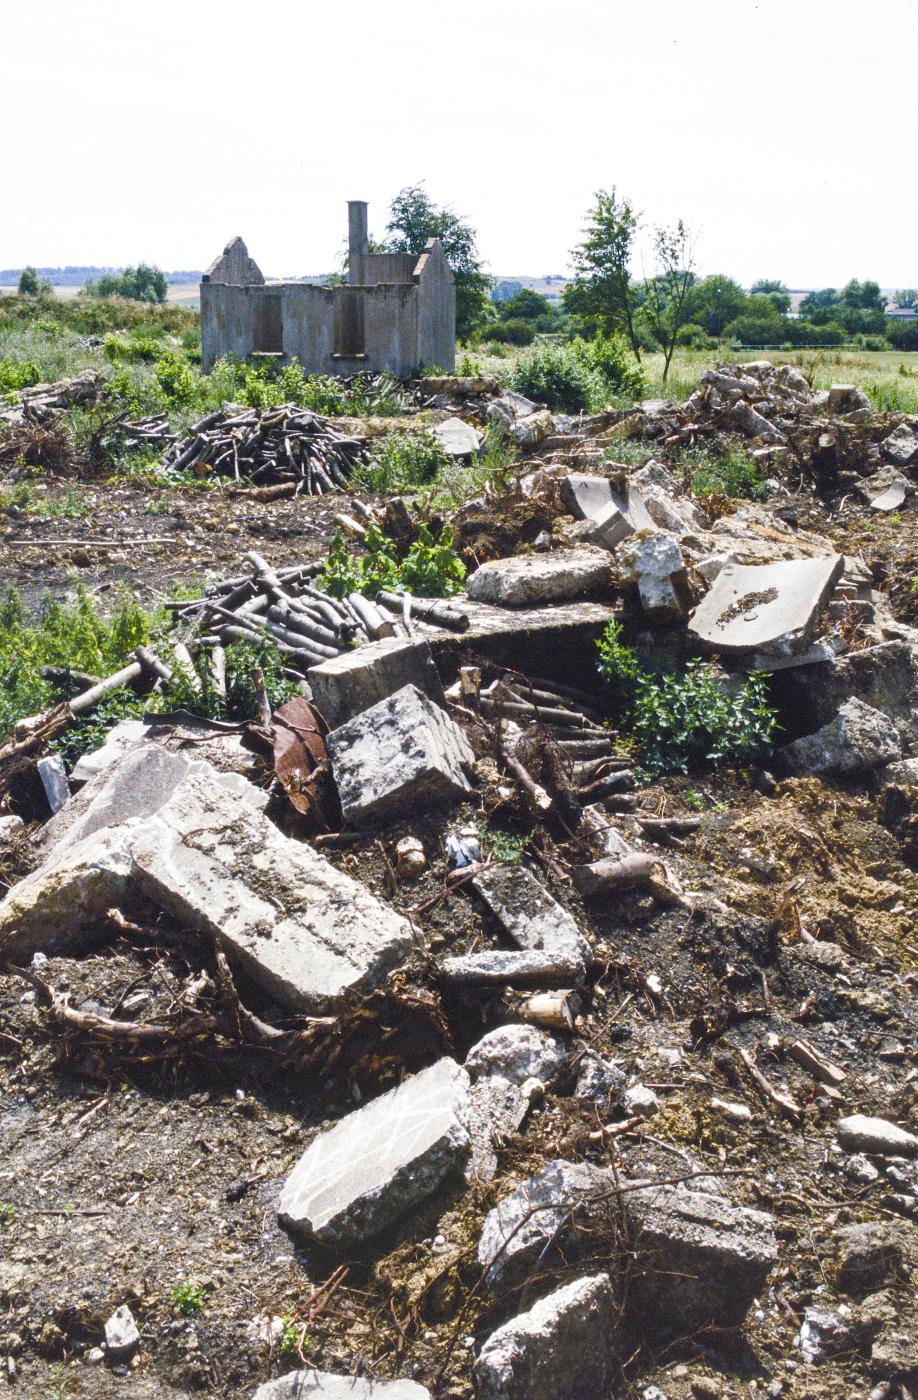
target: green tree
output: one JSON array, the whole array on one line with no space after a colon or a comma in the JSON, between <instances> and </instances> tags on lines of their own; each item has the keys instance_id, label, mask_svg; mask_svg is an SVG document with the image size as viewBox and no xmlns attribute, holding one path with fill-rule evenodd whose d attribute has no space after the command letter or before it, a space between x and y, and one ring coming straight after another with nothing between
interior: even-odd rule
<instances>
[{"instance_id":1,"label":"green tree","mask_svg":"<svg viewBox=\"0 0 918 1400\"><path fill-rule=\"evenodd\" d=\"M29 265L21 270L18 285L18 295L36 297L49 294L51 290L51 282L40 278L35 268Z\"/></svg>"},{"instance_id":2,"label":"green tree","mask_svg":"<svg viewBox=\"0 0 918 1400\"><path fill-rule=\"evenodd\" d=\"M777 313L783 316L789 312L791 303L789 292L785 284L775 279L758 279L750 289L750 296L767 296L772 303Z\"/></svg>"},{"instance_id":3,"label":"green tree","mask_svg":"<svg viewBox=\"0 0 918 1400\"><path fill-rule=\"evenodd\" d=\"M709 335L720 337L728 323L744 313L747 307L747 297L742 287L731 278L720 274L714 274L696 282L692 287L689 295L688 314L687 320L704 327Z\"/></svg>"},{"instance_id":4,"label":"green tree","mask_svg":"<svg viewBox=\"0 0 918 1400\"><path fill-rule=\"evenodd\" d=\"M835 288L826 288L817 291L813 291L803 298L799 308L800 316L806 319L812 319L817 312L830 310L837 304L838 294Z\"/></svg>"},{"instance_id":5,"label":"green tree","mask_svg":"<svg viewBox=\"0 0 918 1400\"><path fill-rule=\"evenodd\" d=\"M912 288L906 288L895 291L893 299L894 304L901 309L912 309L918 302L918 289Z\"/></svg>"},{"instance_id":6,"label":"green tree","mask_svg":"<svg viewBox=\"0 0 918 1400\"><path fill-rule=\"evenodd\" d=\"M607 336L618 330L624 331L635 355L639 358L641 347L636 328L636 319L640 298L639 288L631 281L630 268L634 240L640 217L627 199L619 199L614 186L610 191L599 190L595 195L595 204L588 214L583 240L570 254L576 277L564 290L564 306L570 313L581 318L586 325L599 330Z\"/></svg>"},{"instance_id":7,"label":"green tree","mask_svg":"<svg viewBox=\"0 0 918 1400\"><path fill-rule=\"evenodd\" d=\"M83 291L89 296L98 297L121 296L129 299L152 304L164 304L167 294L167 284L165 276L157 266L140 263L135 267L126 267L122 274L110 273L103 274L97 281L88 281Z\"/></svg>"},{"instance_id":8,"label":"green tree","mask_svg":"<svg viewBox=\"0 0 918 1400\"><path fill-rule=\"evenodd\" d=\"M547 298L529 289L524 288L511 299L500 304L500 314L502 319L519 319L536 321L546 316L551 317L552 313L552 308Z\"/></svg>"},{"instance_id":9,"label":"green tree","mask_svg":"<svg viewBox=\"0 0 918 1400\"><path fill-rule=\"evenodd\" d=\"M407 253L418 257L431 237L438 237L455 279L457 338L466 339L486 309L492 280L484 271L477 249L476 233L467 221L447 207L438 208L431 200L423 184L403 188L391 202L386 230L385 251Z\"/></svg>"},{"instance_id":10,"label":"green tree","mask_svg":"<svg viewBox=\"0 0 918 1400\"><path fill-rule=\"evenodd\" d=\"M689 295L695 282L693 242L690 232L681 219L671 228L661 226L655 229L653 239L656 268L655 274L644 282L644 296L641 311L653 339L665 356L662 383L666 383L679 331L690 319Z\"/></svg>"}]
</instances>

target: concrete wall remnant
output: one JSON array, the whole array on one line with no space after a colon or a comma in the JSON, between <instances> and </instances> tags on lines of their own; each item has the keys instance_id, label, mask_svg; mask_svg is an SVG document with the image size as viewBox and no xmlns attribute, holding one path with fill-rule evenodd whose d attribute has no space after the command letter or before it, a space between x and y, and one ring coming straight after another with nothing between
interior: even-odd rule
<instances>
[{"instance_id":1,"label":"concrete wall remnant","mask_svg":"<svg viewBox=\"0 0 918 1400\"><path fill-rule=\"evenodd\" d=\"M203 364L206 372L223 356L273 355L285 362L297 360L307 374L389 373L406 378L434 365L450 373L455 365L455 281L438 238L430 238L419 258L407 253L369 253L367 206L363 201L348 202L349 247L347 284L333 287L315 286L300 282L267 282L240 237L233 238L203 276L200 289Z\"/></svg>"}]
</instances>

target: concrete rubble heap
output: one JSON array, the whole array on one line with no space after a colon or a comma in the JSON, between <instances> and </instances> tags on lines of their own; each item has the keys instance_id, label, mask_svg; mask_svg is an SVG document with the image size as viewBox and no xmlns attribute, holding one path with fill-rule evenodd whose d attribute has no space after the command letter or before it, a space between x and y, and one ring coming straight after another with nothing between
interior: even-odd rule
<instances>
[{"instance_id":1,"label":"concrete rubble heap","mask_svg":"<svg viewBox=\"0 0 918 1400\"><path fill-rule=\"evenodd\" d=\"M192 1178L202 1229L218 1219L225 1258L267 1271L236 1294L294 1299L246 1324L257 1339L236 1392L256 1399L581 1400L624 1394L679 1400L732 1396L739 1336L770 1400L796 1392L809 1367L851 1366L850 1393L903 1400L918 1381L910 1284L918 1256L918 1162L911 963L918 859L918 631L898 616L862 557L798 521L800 501L781 491L781 464L846 478L845 497L882 516L914 505L918 426L904 415L881 415L849 384L816 393L797 368L761 362L708 370L685 405L660 400L571 420L479 376L425 378L413 390L447 455L471 465L494 426L527 454L511 509L540 518L518 553L474 552L464 592L445 600L391 593L333 598L318 587L321 562L274 567L250 550L244 570L172 609L182 635L173 669L139 647L119 684L168 692L176 667L192 687L205 656L233 640L273 640L300 695L248 725L217 724L179 710L121 722L68 772L58 754L33 754L43 825L0 815L0 866L16 873L0 902L0 961L11 970L14 1014L40 1016L44 1047L57 1026L79 1075L124 1041L139 1085L160 1051L174 1069L185 1041L235 1077L208 1134L196 1130L194 1165L149 1155L106 1206L106 1232L142 1201L152 1248L172 1251L175 1240L144 1197ZM766 670L781 726L774 748L732 773L729 803L715 801L710 773L649 774L595 673L596 640L611 621L666 670L698 660L723 697ZM368 252L360 206L352 206L350 284L329 297L269 288L237 239L204 280L209 352L222 335L262 336L264 316L293 335L339 336L342 372L375 313L376 358L416 353L419 304L446 286L436 247L425 268ZM711 435L742 441L774 479L766 501L697 500L678 475L681 450ZM126 1375L155 1349L156 1303L139 1287L111 1293L84 1361ZM195 429L199 443L229 427L270 455L294 421L309 440L296 471L320 486L358 456L352 438L330 445L322 423L258 418ZM153 1010L123 991L121 961L138 953L182 961L186 984ZM18 1254L3 1253L0 1304L16 1297ZM616 446L630 436L647 442L640 468L615 462ZM238 1118L257 1144L238 1173L232 1128ZM176 1302L170 1336L208 1335ZM395 301L415 316L390 344L383 337ZM62 1124L80 1126L116 1096L106 1095ZM108 958L101 991L80 970ZM27 1054L21 1025L7 1048Z\"/></svg>"}]
</instances>

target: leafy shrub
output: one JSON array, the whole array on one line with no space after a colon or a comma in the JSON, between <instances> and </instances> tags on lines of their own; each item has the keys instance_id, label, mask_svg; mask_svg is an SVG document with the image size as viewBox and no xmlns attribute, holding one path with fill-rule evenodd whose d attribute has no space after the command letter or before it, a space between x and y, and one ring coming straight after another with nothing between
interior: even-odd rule
<instances>
[{"instance_id":1,"label":"leafy shrub","mask_svg":"<svg viewBox=\"0 0 918 1400\"><path fill-rule=\"evenodd\" d=\"M364 538L364 554L357 556L351 553L342 530L336 530L319 586L334 597L345 597L352 592L361 592L373 598L382 589L398 591L402 589L418 596L447 596L460 591L466 570L453 545L453 535L445 526L435 540L426 524L420 527L418 539L410 548L402 561L398 560L393 542L374 525L369 525Z\"/></svg>"},{"instance_id":2,"label":"leafy shrub","mask_svg":"<svg viewBox=\"0 0 918 1400\"><path fill-rule=\"evenodd\" d=\"M485 336L488 341L522 346L529 345L535 340L536 328L532 322L519 318L510 318L488 327Z\"/></svg>"},{"instance_id":3,"label":"leafy shrub","mask_svg":"<svg viewBox=\"0 0 918 1400\"><path fill-rule=\"evenodd\" d=\"M353 472L352 480L356 488L380 493L413 491L430 484L449 459L437 438L427 428L410 426L384 435L373 444L367 463L358 465Z\"/></svg>"},{"instance_id":4,"label":"leafy shrub","mask_svg":"<svg viewBox=\"0 0 918 1400\"><path fill-rule=\"evenodd\" d=\"M105 337L103 345L103 355L111 364L133 364L139 362L153 362L163 354L163 333L157 328L143 328L128 334L119 334L111 333Z\"/></svg>"},{"instance_id":5,"label":"leafy shrub","mask_svg":"<svg viewBox=\"0 0 918 1400\"><path fill-rule=\"evenodd\" d=\"M703 326L690 323L681 327L677 333L676 338L676 346L698 349L715 349L718 343L717 339L709 334Z\"/></svg>"},{"instance_id":6,"label":"leafy shrub","mask_svg":"<svg viewBox=\"0 0 918 1400\"><path fill-rule=\"evenodd\" d=\"M96 280L87 282L83 292L86 296L95 298L118 297L149 303L164 303L167 295L166 278L159 268L141 262L135 267L125 268L122 274L105 273Z\"/></svg>"},{"instance_id":7,"label":"leafy shrub","mask_svg":"<svg viewBox=\"0 0 918 1400\"><path fill-rule=\"evenodd\" d=\"M723 495L728 497L764 501L769 494L764 467L741 448L725 446L719 450L695 449L684 452L680 459L683 469L689 473L692 491L699 496Z\"/></svg>"},{"instance_id":8,"label":"leafy shrub","mask_svg":"<svg viewBox=\"0 0 918 1400\"><path fill-rule=\"evenodd\" d=\"M18 361L10 359L1 359L0 364L0 395L6 395L31 386L40 382L40 373L38 367L33 361L25 360Z\"/></svg>"},{"instance_id":9,"label":"leafy shrub","mask_svg":"<svg viewBox=\"0 0 918 1400\"><path fill-rule=\"evenodd\" d=\"M646 381L641 368L621 338L612 336L588 341L578 338L566 344L549 341L539 341L516 361L509 378L510 388L551 408L572 413L598 411L616 396L633 400L646 392Z\"/></svg>"},{"instance_id":10,"label":"leafy shrub","mask_svg":"<svg viewBox=\"0 0 918 1400\"><path fill-rule=\"evenodd\" d=\"M620 625L612 621L598 642L600 657L598 668L614 688L613 695L622 726L628 729L638 749L641 765L647 773L679 773L740 759L751 759L770 750L778 715L767 699L767 677L753 672L732 691L701 659L689 661L683 673L653 674L642 669L633 650L622 642Z\"/></svg>"}]
</instances>

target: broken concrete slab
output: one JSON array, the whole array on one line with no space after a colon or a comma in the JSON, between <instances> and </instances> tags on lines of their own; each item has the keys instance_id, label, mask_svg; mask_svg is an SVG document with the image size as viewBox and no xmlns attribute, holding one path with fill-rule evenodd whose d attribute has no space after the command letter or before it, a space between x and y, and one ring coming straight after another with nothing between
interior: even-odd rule
<instances>
[{"instance_id":1,"label":"broken concrete slab","mask_svg":"<svg viewBox=\"0 0 918 1400\"><path fill-rule=\"evenodd\" d=\"M432 426L430 430L439 443L446 455L453 458L466 458L476 456L481 448L482 437L474 427L460 418L454 416Z\"/></svg>"},{"instance_id":2,"label":"broken concrete slab","mask_svg":"<svg viewBox=\"0 0 918 1400\"><path fill-rule=\"evenodd\" d=\"M345 819L355 824L375 821L401 811L414 810L459 800L472 790L463 768L474 763L474 751L460 728L413 684L408 684L328 734L327 745Z\"/></svg>"},{"instance_id":3,"label":"broken concrete slab","mask_svg":"<svg viewBox=\"0 0 918 1400\"><path fill-rule=\"evenodd\" d=\"M0 958L15 961L28 960L36 951L51 952L68 949L93 937L111 908L123 909L133 888L131 852L132 832L140 823L135 822L94 832L83 840L70 845L12 887L0 904Z\"/></svg>"},{"instance_id":4,"label":"broken concrete slab","mask_svg":"<svg viewBox=\"0 0 918 1400\"><path fill-rule=\"evenodd\" d=\"M631 1288L631 1304L645 1326L663 1335L690 1334L711 1325L722 1327L739 1326L778 1258L772 1216L731 1203L717 1195L671 1186L629 1192L622 1196L636 1261Z\"/></svg>"},{"instance_id":5,"label":"broken concrete slab","mask_svg":"<svg viewBox=\"0 0 918 1400\"><path fill-rule=\"evenodd\" d=\"M482 564L466 582L470 599L506 607L519 607L588 597L606 591L610 584L610 560L606 552L591 547L558 551L542 556L522 556L490 561Z\"/></svg>"},{"instance_id":6,"label":"broken concrete slab","mask_svg":"<svg viewBox=\"0 0 918 1400\"><path fill-rule=\"evenodd\" d=\"M65 765L60 754L54 753L45 755L36 762L35 769L43 789L49 812L53 815L65 808L70 800L70 790Z\"/></svg>"},{"instance_id":7,"label":"broken concrete slab","mask_svg":"<svg viewBox=\"0 0 918 1400\"><path fill-rule=\"evenodd\" d=\"M607 510L612 503L612 485L608 477L585 473L571 473L559 479L562 502L569 513L579 520L598 520Z\"/></svg>"},{"instance_id":8,"label":"broken concrete slab","mask_svg":"<svg viewBox=\"0 0 918 1400\"><path fill-rule=\"evenodd\" d=\"M496 863L473 878L472 887L498 921L506 935L521 949L545 951L552 955L569 955L587 962L590 956L590 947L573 918L551 895L526 866Z\"/></svg>"},{"instance_id":9,"label":"broken concrete slab","mask_svg":"<svg viewBox=\"0 0 918 1400\"><path fill-rule=\"evenodd\" d=\"M633 532L633 527L616 503L612 502L597 517L585 520L570 532L572 538L576 538L578 542L603 549L610 553L614 552L618 545Z\"/></svg>"},{"instance_id":10,"label":"broken concrete slab","mask_svg":"<svg viewBox=\"0 0 918 1400\"><path fill-rule=\"evenodd\" d=\"M581 1278L558 1289L490 1335L481 1350L473 1368L477 1400L576 1400L605 1394L612 1380L613 1298L609 1275L601 1273Z\"/></svg>"},{"instance_id":11,"label":"broken concrete slab","mask_svg":"<svg viewBox=\"0 0 918 1400\"><path fill-rule=\"evenodd\" d=\"M227 956L281 1003L301 1012L327 1009L349 990L369 990L402 961L412 942L409 922L306 844L287 838L243 796L226 788L213 770L190 773L154 817L140 824L131 841L132 879L149 900L213 938Z\"/></svg>"},{"instance_id":12,"label":"broken concrete slab","mask_svg":"<svg viewBox=\"0 0 918 1400\"><path fill-rule=\"evenodd\" d=\"M791 651L809 639L819 615L844 567L843 555L832 555L819 558L781 561L761 566L730 565L720 570L710 590L695 611L689 626L689 635L715 650L726 653L741 653L753 651Z\"/></svg>"},{"instance_id":13,"label":"broken concrete slab","mask_svg":"<svg viewBox=\"0 0 918 1400\"><path fill-rule=\"evenodd\" d=\"M442 685L428 642L411 643L399 638L386 638L347 652L310 668L308 675L314 702L332 731L410 683L438 705L445 706Z\"/></svg>"},{"instance_id":14,"label":"broken concrete slab","mask_svg":"<svg viewBox=\"0 0 918 1400\"><path fill-rule=\"evenodd\" d=\"M891 718L853 696L842 705L834 719L814 733L798 739L782 748L776 757L784 772L800 775L813 774L861 775L902 757L902 749L895 723Z\"/></svg>"},{"instance_id":15,"label":"broken concrete slab","mask_svg":"<svg viewBox=\"0 0 918 1400\"><path fill-rule=\"evenodd\" d=\"M336 1247L361 1243L393 1225L433 1194L450 1175L463 1169L472 1150L468 1125L470 1080L466 1071L450 1058L444 1058L372 1102L342 1118L333 1128L320 1133L305 1151L283 1187L277 1206L280 1223L293 1233Z\"/></svg>"},{"instance_id":16,"label":"broken concrete slab","mask_svg":"<svg viewBox=\"0 0 918 1400\"><path fill-rule=\"evenodd\" d=\"M652 535L642 531L626 540L618 549L616 561L622 583L627 587L636 587L642 608L648 617L661 621L683 616L690 601L684 560L678 543L674 536L663 531L655 531Z\"/></svg>"},{"instance_id":17,"label":"broken concrete slab","mask_svg":"<svg viewBox=\"0 0 918 1400\"><path fill-rule=\"evenodd\" d=\"M829 663L792 671L782 676L782 710L792 718L803 717L801 728L813 728L831 721L846 700L856 698L896 720L903 735L910 729L918 687L918 650L907 641L895 640L853 651Z\"/></svg>"},{"instance_id":18,"label":"broken concrete slab","mask_svg":"<svg viewBox=\"0 0 918 1400\"><path fill-rule=\"evenodd\" d=\"M901 424L880 443L880 449L885 457L899 467L904 467L912 463L918 456L918 425L914 421Z\"/></svg>"},{"instance_id":19,"label":"broken concrete slab","mask_svg":"<svg viewBox=\"0 0 918 1400\"><path fill-rule=\"evenodd\" d=\"M509 428L509 434L516 446L524 450L533 448L550 436L555 431L555 421L553 415L546 409L541 409L528 415L516 418Z\"/></svg>"},{"instance_id":20,"label":"broken concrete slab","mask_svg":"<svg viewBox=\"0 0 918 1400\"><path fill-rule=\"evenodd\" d=\"M130 1356L140 1344L140 1333L128 1305L121 1305L109 1318L105 1325L105 1335L106 1351L112 1359L117 1360Z\"/></svg>"},{"instance_id":21,"label":"broken concrete slab","mask_svg":"<svg viewBox=\"0 0 918 1400\"><path fill-rule=\"evenodd\" d=\"M845 415L852 412L872 408L871 401L865 392L853 384L835 384L830 387L827 407L830 414L835 415Z\"/></svg>"},{"instance_id":22,"label":"broken concrete slab","mask_svg":"<svg viewBox=\"0 0 918 1400\"><path fill-rule=\"evenodd\" d=\"M385 1381L307 1369L290 1373L261 1385L254 1393L252 1400L306 1400L309 1396L319 1400L431 1400L430 1393L426 1388L410 1380Z\"/></svg>"},{"instance_id":23,"label":"broken concrete slab","mask_svg":"<svg viewBox=\"0 0 918 1400\"><path fill-rule=\"evenodd\" d=\"M497 1074L480 1076L470 1087L469 1109L466 1121L472 1144L472 1151L469 1175L481 1181L491 1181L496 1175L499 1166L496 1145L520 1130L530 1106L533 1083L525 1087Z\"/></svg>"},{"instance_id":24,"label":"broken concrete slab","mask_svg":"<svg viewBox=\"0 0 918 1400\"><path fill-rule=\"evenodd\" d=\"M465 1065L473 1080L486 1076L498 1075L520 1086L533 1078L546 1085L563 1070L570 1056L570 1051L553 1035L534 1026L523 1024L510 1024L493 1029L473 1045L466 1056Z\"/></svg>"},{"instance_id":25,"label":"broken concrete slab","mask_svg":"<svg viewBox=\"0 0 918 1400\"><path fill-rule=\"evenodd\" d=\"M478 1264L486 1271L486 1283L493 1293L521 1286L530 1275L562 1262L573 1262L589 1231L589 1245L596 1247L596 1232L605 1224L610 1238L614 1233L615 1212L609 1205L616 1182L615 1172L587 1163L577 1164L558 1159L524 1182L485 1217L477 1253Z\"/></svg>"}]
</instances>

